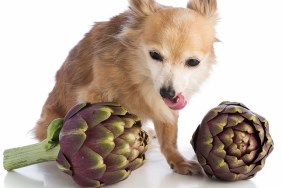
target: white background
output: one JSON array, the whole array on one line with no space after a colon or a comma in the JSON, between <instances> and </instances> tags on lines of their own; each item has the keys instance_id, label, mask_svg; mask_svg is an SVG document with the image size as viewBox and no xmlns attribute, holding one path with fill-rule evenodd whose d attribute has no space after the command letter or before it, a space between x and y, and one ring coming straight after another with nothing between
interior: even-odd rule
<instances>
[{"instance_id":1,"label":"white background","mask_svg":"<svg viewBox=\"0 0 282 188\"><path fill-rule=\"evenodd\" d=\"M270 124L270 132L275 143L274 150L267 159L265 167L252 180L229 183L211 180L205 177L198 177L184 176L172 173L159 151L156 141L147 153L147 161L144 166L133 172L127 180L109 187L117 188L132 187L167 188L175 187L179 188L200 187L231 187L266 188L269 184L276 185L280 184L281 172L282 140L280 135L282 131L281 119L282 95L281 88L282 74L281 63L282 45L281 10L282 4L281 0L227 0L218 0L219 13L221 18L217 26L218 37L222 42L216 44L217 63L210 77L182 112L179 124L179 147L184 156L190 159L194 158L193 151L189 142L192 134L208 110L218 105L221 101L226 100L242 102L252 110L268 119ZM54 84L54 76L56 71L61 65L71 48L77 43L96 21L103 21L127 9L127 0L105 0L101 1L87 0L82 1L62 0L16 0L0 0L0 119L0 153L5 149L35 143L30 132L39 117L42 105ZM0 186L5 188L78 187L69 177L56 169L56 164L51 162L19 169L8 173L1 167L0 172ZM159 2L169 5L178 6L185 6L187 2L183 0L174 1L170 0L160 0Z\"/></svg>"}]
</instances>

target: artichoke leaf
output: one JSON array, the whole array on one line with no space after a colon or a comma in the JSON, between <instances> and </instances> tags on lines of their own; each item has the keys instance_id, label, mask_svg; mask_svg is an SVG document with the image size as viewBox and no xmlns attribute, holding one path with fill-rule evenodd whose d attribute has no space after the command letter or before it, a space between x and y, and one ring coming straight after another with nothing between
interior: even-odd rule
<instances>
[{"instance_id":1,"label":"artichoke leaf","mask_svg":"<svg viewBox=\"0 0 282 188\"><path fill-rule=\"evenodd\" d=\"M86 134L82 133L81 134L77 134L63 135L60 136L60 143L61 149L60 149L66 156L70 157L77 153L83 145L85 140L86 140Z\"/></svg>"},{"instance_id":2,"label":"artichoke leaf","mask_svg":"<svg viewBox=\"0 0 282 188\"><path fill-rule=\"evenodd\" d=\"M57 161L57 166L60 170L69 175L72 175L71 165L70 164L62 152L60 151L58 154L56 161Z\"/></svg>"},{"instance_id":3,"label":"artichoke leaf","mask_svg":"<svg viewBox=\"0 0 282 188\"><path fill-rule=\"evenodd\" d=\"M77 169L75 168L86 169L100 169L104 167L104 159L97 153L86 146L83 146L80 150L80 151L76 153L73 157L69 159L71 164L72 164L72 168Z\"/></svg>"},{"instance_id":4,"label":"artichoke leaf","mask_svg":"<svg viewBox=\"0 0 282 188\"><path fill-rule=\"evenodd\" d=\"M111 184L119 182L125 179L130 175L130 171L126 170L120 170L116 171L112 171L114 172L109 171L109 172L107 171L101 179L101 183L102 182L106 184Z\"/></svg>"},{"instance_id":5,"label":"artichoke leaf","mask_svg":"<svg viewBox=\"0 0 282 188\"><path fill-rule=\"evenodd\" d=\"M87 129L86 135L87 133L87 140L88 144L90 142L102 143L109 142L113 142L114 138L114 134L109 130L103 126L101 125L94 127L88 130Z\"/></svg>"},{"instance_id":6,"label":"artichoke leaf","mask_svg":"<svg viewBox=\"0 0 282 188\"><path fill-rule=\"evenodd\" d=\"M91 127L94 126L95 126L106 120L110 117L112 113L112 109L108 107L99 107L101 108L97 109L92 112L93 114L93 122L91 123Z\"/></svg>"},{"instance_id":7,"label":"artichoke leaf","mask_svg":"<svg viewBox=\"0 0 282 188\"><path fill-rule=\"evenodd\" d=\"M234 127L232 128L239 131L246 132L249 134L251 134L255 132L255 131L252 125L251 125L247 122L242 122L240 123Z\"/></svg>"},{"instance_id":8,"label":"artichoke leaf","mask_svg":"<svg viewBox=\"0 0 282 188\"><path fill-rule=\"evenodd\" d=\"M221 158L225 158L226 154L226 151L224 150L225 146L224 145L220 140L218 137L214 137L213 147L211 151L213 154Z\"/></svg>"},{"instance_id":9,"label":"artichoke leaf","mask_svg":"<svg viewBox=\"0 0 282 188\"><path fill-rule=\"evenodd\" d=\"M137 158L129 163L127 168L125 169L129 169L131 171L135 170L140 167L144 164L144 159L146 158L141 157L139 158Z\"/></svg>"},{"instance_id":10,"label":"artichoke leaf","mask_svg":"<svg viewBox=\"0 0 282 188\"><path fill-rule=\"evenodd\" d=\"M243 122L244 120L245 119L241 116L236 114L230 114L229 116L228 114L227 123L226 127L234 127Z\"/></svg>"},{"instance_id":11,"label":"artichoke leaf","mask_svg":"<svg viewBox=\"0 0 282 188\"><path fill-rule=\"evenodd\" d=\"M105 158L107 156L114 150L115 146L115 145L114 141L104 140L106 141L95 142L91 141L89 142L85 142L85 145L100 155L101 155L101 157Z\"/></svg>"},{"instance_id":12,"label":"artichoke leaf","mask_svg":"<svg viewBox=\"0 0 282 188\"><path fill-rule=\"evenodd\" d=\"M251 151L252 152L246 154L241 157L241 158L244 162L246 164L250 164L253 160L254 162L255 157L256 157L258 152L260 152L258 150L255 150Z\"/></svg>"},{"instance_id":13,"label":"artichoke leaf","mask_svg":"<svg viewBox=\"0 0 282 188\"><path fill-rule=\"evenodd\" d=\"M111 108L113 112L111 113L114 115L119 115L123 116L127 114L128 113L126 109L124 107L120 106L118 107L113 107Z\"/></svg>"},{"instance_id":14,"label":"artichoke leaf","mask_svg":"<svg viewBox=\"0 0 282 188\"><path fill-rule=\"evenodd\" d=\"M72 177L75 182L79 185L84 187L88 187L97 188L101 186L101 182L99 180L91 179L84 177L78 174L74 174Z\"/></svg>"},{"instance_id":15,"label":"artichoke leaf","mask_svg":"<svg viewBox=\"0 0 282 188\"><path fill-rule=\"evenodd\" d=\"M233 142L234 132L232 128L225 128L223 132L217 135L218 137L227 149Z\"/></svg>"},{"instance_id":16,"label":"artichoke leaf","mask_svg":"<svg viewBox=\"0 0 282 188\"><path fill-rule=\"evenodd\" d=\"M221 111L222 113L223 109L224 108L219 107L215 107L217 108L214 108L207 113L202 122L202 124L204 124L216 117L220 114Z\"/></svg>"},{"instance_id":17,"label":"artichoke leaf","mask_svg":"<svg viewBox=\"0 0 282 188\"><path fill-rule=\"evenodd\" d=\"M69 119L80 111L84 108L90 105L90 103L81 103L79 104L78 104L71 108L67 113L64 118L64 121Z\"/></svg>"},{"instance_id":18,"label":"artichoke leaf","mask_svg":"<svg viewBox=\"0 0 282 188\"><path fill-rule=\"evenodd\" d=\"M238 114L241 114L247 112L247 109L240 107L242 106L233 105L230 105L226 106L226 107L222 113L229 114L236 114L234 113Z\"/></svg>"},{"instance_id":19,"label":"artichoke leaf","mask_svg":"<svg viewBox=\"0 0 282 188\"><path fill-rule=\"evenodd\" d=\"M244 161L241 159L239 159L235 156L231 156L227 155L225 158L225 160L227 163L230 169L237 168L245 165Z\"/></svg>"},{"instance_id":20,"label":"artichoke leaf","mask_svg":"<svg viewBox=\"0 0 282 188\"><path fill-rule=\"evenodd\" d=\"M113 154L111 154L107 156L104 160L105 164L107 164L107 171L113 171L120 170L126 168L126 167L129 163L128 159L125 156L121 155Z\"/></svg>"},{"instance_id":21,"label":"artichoke leaf","mask_svg":"<svg viewBox=\"0 0 282 188\"><path fill-rule=\"evenodd\" d=\"M210 131L213 136L215 136L223 131L224 127L227 125L227 121L228 115L220 115L216 117L208 122L209 127L208 125Z\"/></svg>"},{"instance_id":22,"label":"artichoke leaf","mask_svg":"<svg viewBox=\"0 0 282 188\"><path fill-rule=\"evenodd\" d=\"M255 167L257 165L253 164L249 164L251 165L244 165L240 167L230 169L231 172L239 174L247 174L252 171Z\"/></svg>"},{"instance_id":23,"label":"artichoke leaf","mask_svg":"<svg viewBox=\"0 0 282 188\"><path fill-rule=\"evenodd\" d=\"M118 138L116 138L115 141L115 147L113 151L112 152L113 154L122 155L126 157L126 158L130 155L131 151L131 146L130 148L129 142L128 144L125 140Z\"/></svg>"},{"instance_id":24,"label":"artichoke leaf","mask_svg":"<svg viewBox=\"0 0 282 188\"><path fill-rule=\"evenodd\" d=\"M102 123L104 127L105 127L113 133L114 137L115 138L116 138L121 135L124 131L125 125L125 123L123 119L117 116L111 116L111 117Z\"/></svg>"}]
</instances>

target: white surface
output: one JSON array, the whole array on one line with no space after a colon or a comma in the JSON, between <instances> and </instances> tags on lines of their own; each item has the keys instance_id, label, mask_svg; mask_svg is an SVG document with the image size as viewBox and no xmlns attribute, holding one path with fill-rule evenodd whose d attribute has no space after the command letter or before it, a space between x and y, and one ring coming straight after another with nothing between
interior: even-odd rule
<instances>
[{"instance_id":1,"label":"white surface","mask_svg":"<svg viewBox=\"0 0 282 188\"><path fill-rule=\"evenodd\" d=\"M281 114L282 100L281 83L282 77L281 70L281 52L282 36L281 21L282 13L281 8L282 2L278 0L259 1L255 0L238 0L234 1L218 0L219 10L221 17L217 27L218 37L222 42L216 44L217 63L211 76L190 102L186 109L182 111L179 123L179 146L182 153L190 160L194 157L193 151L189 142L192 134L208 110L216 106L223 100L238 101L244 103L252 110L268 119L270 124L270 132L275 142L274 152L267 158L265 167L252 180L229 183L210 180L205 177L198 177L184 176L172 173L159 151L156 141L147 153L147 161L144 166L133 172L127 180L109 187L118 188L131 187L168 188L175 187L179 188L200 187L231 187L264 188L270 185L278 185L282 167L281 160L282 153L281 124ZM0 137L0 153L5 149L35 143L30 132L38 118L43 104L54 83L54 74L64 60L68 52L89 29L93 22L106 20L127 8L127 0L79 1L62 0L58 1L18 0L0 1L0 101L1 126ZM0 187L9 188L35 188L78 187L69 177L56 169L55 163L46 163L23 168L7 173L1 166L0 171ZM173 1L160 0L163 4L178 6L186 6L186 0Z\"/></svg>"}]
</instances>

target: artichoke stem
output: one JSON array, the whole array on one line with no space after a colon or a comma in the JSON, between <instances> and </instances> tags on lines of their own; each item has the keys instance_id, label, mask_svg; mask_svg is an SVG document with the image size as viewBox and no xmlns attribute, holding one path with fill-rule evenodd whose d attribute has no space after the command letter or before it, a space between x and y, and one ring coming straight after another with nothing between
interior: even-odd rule
<instances>
[{"instance_id":1,"label":"artichoke stem","mask_svg":"<svg viewBox=\"0 0 282 188\"><path fill-rule=\"evenodd\" d=\"M60 148L60 145L58 144L51 149L46 149L46 144L47 140L45 140L39 143L21 147L16 148L8 149L4 151L4 158L3 162L4 168L8 171L19 168L34 164L50 161L55 161L59 152Z\"/></svg>"}]
</instances>

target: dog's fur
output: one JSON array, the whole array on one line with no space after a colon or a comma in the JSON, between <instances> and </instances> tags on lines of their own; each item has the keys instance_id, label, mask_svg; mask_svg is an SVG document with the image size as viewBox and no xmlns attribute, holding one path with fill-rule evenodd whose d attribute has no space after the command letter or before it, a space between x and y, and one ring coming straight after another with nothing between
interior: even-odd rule
<instances>
[{"instance_id":1,"label":"dog's fur","mask_svg":"<svg viewBox=\"0 0 282 188\"><path fill-rule=\"evenodd\" d=\"M200 166L195 162L185 160L177 150L177 131L178 111L170 109L166 104L160 94L161 87L172 87L176 93L182 93L187 101L197 89L202 81L207 77L214 62L214 52L213 45L216 40L214 28L217 20L216 5L216 0L190 0L186 8L174 8L161 5L153 0L129 0L129 10L113 18L109 21L96 23L94 27L85 36L70 52L66 60L56 74L56 83L43 108L41 116L34 130L36 137L40 140L46 139L46 130L49 123L55 118L64 117L67 111L74 105L81 102L89 102L94 103L104 101L117 101L131 112L138 115L144 121L150 118L154 123L161 149L168 162L175 172L183 174L200 174ZM185 66L185 61L192 58L200 59L200 65L193 67ZM151 50L156 51L163 55L163 61L156 61L148 54Z\"/></svg>"}]
</instances>

